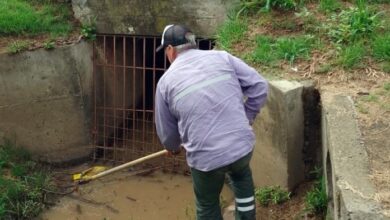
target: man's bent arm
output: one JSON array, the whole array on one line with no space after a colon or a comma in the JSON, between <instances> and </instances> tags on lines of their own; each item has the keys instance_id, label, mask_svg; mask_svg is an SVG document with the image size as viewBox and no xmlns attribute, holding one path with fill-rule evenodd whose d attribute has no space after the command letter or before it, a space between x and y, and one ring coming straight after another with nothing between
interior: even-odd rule
<instances>
[{"instance_id":1,"label":"man's bent arm","mask_svg":"<svg viewBox=\"0 0 390 220\"><path fill-rule=\"evenodd\" d=\"M268 89L268 84L266 80L253 68L249 66L244 62L238 58L230 55L229 58L230 63L232 64L234 68L242 89L243 93L247 98L245 104L245 108L246 114L250 124L254 122L256 116L264 105L266 101L267 97Z\"/></svg>"},{"instance_id":2,"label":"man's bent arm","mask_svg":"<svg viewBox=\"0 0 390 220\"><path fill-rule=\"evenodd\" d=\"M176 151L180 149L181 140L180 139L180 135L178 131L177 119L172 115L170 111L167 103L164 99L158 87L157 86L155 101L155 118L156 128L157 134L161 142L167 150L172 151Z\"/></svg>"}]
</instances>

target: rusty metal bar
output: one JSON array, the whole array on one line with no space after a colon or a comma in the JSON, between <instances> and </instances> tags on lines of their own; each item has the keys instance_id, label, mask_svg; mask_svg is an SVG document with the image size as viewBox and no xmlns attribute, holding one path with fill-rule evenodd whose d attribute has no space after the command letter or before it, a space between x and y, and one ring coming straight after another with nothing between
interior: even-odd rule
<instances>
[{"instance_id":1,"label":"rusty metal bar","mask_svg":"<svg viewBox=\"0 0 390 220\"><path fill-rule=\"evenodd\" d=\"M102 159L106 161L116 162L124 162L153 153L163 148L157 137L154 125L155 121L154 110L156 87L157 82L161 75L169 66L168 60L164 54L160 53L156 54L155 50L160 39L159 37L147 36L115 35L98 35L100 42L95 43L93 54L93 81L94 101L92 135L95 152L99 151L102 154L94 154L94 159ZM184 155L176 158L164 158L163 162L170 171L177 170L177 168L189 170L186 165ZM213 45L212 42L205 42L201 41L202 49L211 49ZM104 60L101 64L99 59L102 52Z\"/></svg>"},{"instance_id":2,"label":"rusty metal bar","mask_svg":"<svg viewBox=\"0 0 390 220\"><path fill-rule=\"evenodd\" d=\"M133 116L132 120L133 124L132 135L132 155L134 155L135 146L134 142L135 138L136 118L136 111L133 111ZM136 86L135 81L136 77L136 70L134 67L133 72L133 108L136 109L135 96L135 92ZM136 40L133 36L133 66L136 67Z\"/></svg>"},{"instance_id":3,"label":"rusty metal bar","mask_svg":"<svg viewBox=\"0 0 390 220\"><path fill-rule=\"evenodd\" d=\"M97 78L96 73L96 66L95 66L97 62L96 59L96 48L97 46L95 42L92 53L93 53L93 77L93 84L94 98L93 96L94 102L94 123L92 129L92 135L94 146L98 145L97 144L98 133L97 132L98 130L96 126L97 124L97 98L96 100L97 92L97 87L96 82ZM93 160L95 160L97 159L96 150L94 150L93 155Z\"/></svg>"},{"instance_id":4,"label":"rusty metal bar","mask_svg":"<svg viewBox=\"0 0 390 220\"><path fill-rule=\"evenodd\" d=\"M106 92L106 83L105 85L106 70L104 66L103 68L103 105L105 108L106 104L105 100ZM104 36L104 63L107 63L106 52L106 36ZM103 133L103 137L107 136L106 135L106 118L104 117L103 116L104 120ZM106 151L103 151L103 159L106 159ZM106 139L103 139L104 146L106 146ZM104 108L104 116L106 115L106 111Z\"/></svg>"},{"instance_id":5,"label":"rusty metal bar","mask_svg":"<svg viewBox=\"0 0 390 220\"><path fill-rule=\"evenodd\" d=\"M152 142L154 147L155 145L155 139L156 135L154 125L155 121L154 112L155 101L156 87L156 53L153 53L153 66L152 64L153 73L152 71L153 77L153 98L152 103L153 101L153 106L152 111L153 109L152 118L152 122L153 126L152 131ZM155 47L156 49L156 38L153 38L153 51ZM157 151L157 146L152 150Z\"/></svg>"},{"instance_id":6,"label":"rusty metal bar","mask_svg":"<svg viewBox=\"0 0 390 220\"><path fill-rule=\"evenodd\" d=\"M122 110L123 115L122 136L123 134L122 141L123 139L122 144L124 147L126 144L125 142L127 137L127 133L125 128L126 126L126 104L126 98L125 100L126 94L126 68L124 67L120 67L123 68L123 84L122 97L123 105L121 110ZM122 36L123 41L122 50L123 62L123 66L127 65L126 64L126 37Z\"/></svg>"},{"instance_id":7,"label":"rusty metal bar","mask_svg":"<svg viewBox=\"0 0 390 220\"><path fill-rule=\"evenodd\" d=\"M113 36L113 65L114 65L113 69L114 81L113 98L114 102L113 104L114 108L113 113L114 111L114 126L113 133L114 131L113 140L113 146L114 144L113 155L115 161L116 159L116 144L117 126L116 109L117 105L116 100L116 93L117 87L116 83L117 79L116 72L116 66L115 68L116 62L116 36Z\"/></svg>"},{"instance_id":8,"label":"rusty metal bar","mask_svg":"<svg viewBox=\"0 0 390 220\"><path fill-rule=\"evenodd\" d=\"M142 84L143 92L143 108L142 106L143 110L142 117L143 117L142 130L142 141L145 142L145 114L146 102L145 98L146 88L146 72L145 68L146 56L145 57L146 51L146 40L144 37L142 41L143 43L143 86ZM145 144L143 144L143 149L145 148Z\"/></svg>"}]
</instances>

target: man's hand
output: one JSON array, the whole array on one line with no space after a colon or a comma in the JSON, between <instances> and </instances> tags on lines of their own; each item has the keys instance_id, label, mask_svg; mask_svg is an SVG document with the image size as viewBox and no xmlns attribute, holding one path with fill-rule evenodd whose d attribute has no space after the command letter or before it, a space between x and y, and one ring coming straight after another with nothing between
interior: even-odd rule
<instances>
[{"instance_id":1,"label":"man's hand","mask_svg":"<svg viewBox=\"0 0 390 220\"><path fill-rule=\"evenodd\" d=\"M174 151L168 150L168 156L176 156L180 154L182 150L183 147L178 148L180 149Z\"/></svg>"}]
</instances>

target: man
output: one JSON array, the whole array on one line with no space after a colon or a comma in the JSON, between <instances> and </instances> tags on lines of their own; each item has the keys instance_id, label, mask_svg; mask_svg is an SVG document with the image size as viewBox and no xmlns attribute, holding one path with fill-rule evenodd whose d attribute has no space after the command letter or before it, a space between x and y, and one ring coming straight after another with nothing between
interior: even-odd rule
<instances>
[{"instance_id":1,"label":"man","mask_svg":"<svg viewBox=\"0 0 390 220\"><path fill-rule=\"evenodd\" d=\"M252 68L239 59L223 51L210 51L198 50L194 34L184 26L178 25L167 25L162 35L161 45L156 50L164 49L171 66L161 78L158 83L156 91L155 116L157 133L162 143L168 151L174 154L180 152L181 146L185 147L187 162L191 170L196 201L196 214L198 220L208 219L213 220L222 219L219 200L226 174L230 177L235 197L237 219L255 219L255 208L254 189L251 171L249 165L255 140L251 126L266 100L268 88L267 82Z\"/></svg>"}]
</instances>

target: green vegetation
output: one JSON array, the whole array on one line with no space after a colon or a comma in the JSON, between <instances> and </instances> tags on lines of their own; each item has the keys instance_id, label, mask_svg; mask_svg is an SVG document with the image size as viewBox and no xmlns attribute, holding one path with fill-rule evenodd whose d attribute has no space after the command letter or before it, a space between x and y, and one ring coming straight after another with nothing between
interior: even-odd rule
<instances>
[{"instance_id":1,"label":"green vegetation","mask_svg":"<svg viewBox=\"0 0 390 220\"><path fill-rule=\"evenodd\" d=\"M238 12L220 28L217 35L216 44L218 48L227 50L256 66L260 65L263 70L270 74L277 76L291 71L291 65L297 65L294 71L299 72L310 71L305 76L315 73L322 74L327 74L340 71L344 72L367 69L381 70L386 73L390 73L390 14L389 8L380 4L389 4L388 0L356 0L347 2L338 0L327 0L311 1L295 0L278 1L256 0L241 0ZM264 13L268 7L273 11ZM284 65L283 61L289 63L290 67Z\"/></svg>"},{"instance_id":2,"label":"green vegetation","mask_svg":"<svg viewBox=\"0 0 390 220\"><path fill-rule=\"evenodd\" d=\"M17 147L9 141L5 141L5 144L0 145L0 219L30 219L37 216L41 212L44 207L44 203L45 194L43 190L52 188L49 176L45 171L38 171L42 168L37 163L31 160L29 153L22 149Z\"/></svg>"},{"instance_id":3,"label":"green vegetation","mask_svg":"<svg viewBox=\"0 0 390 220\"><path fill-rule=\"evenodd\" d=\"M22 51L27 50L30 45L30 42L28 41L13 41L15 42L11 42L8 46L8 52L14 54L18 53Z\"/></svg>"},{"instance_id":4,"label":"green vegetation","mask_svg":"<svg viewBox=\"0 0 390 220\"><path fill-rule=\"evenodd\" d=\"M360 64L365 54L365 49L362 43L356 43L358 44L353 44L345 47L342 49L341 54L339 59L339 63L343 68L348 69L356 67Z\"/></svg>"},{"instance_id":5,"label":"green vegetation","mask_svg":"<svg viewBox=\"0 0 390 220\"><path fill-rule=\"evenodd\" d=\"M375 58L381 61L390 61L390 32L384 35L376 37L372 44L373 54Z\"/></svg>"},{"instance_id":6,"label":"green vegetation","mask_svg":"<svg viewBox=\"0 0 390 220\"><path fill-rule=\"evenodd\" d=\"M266 206L270 203L276 204L280 204L290 199L290 195L291 193L284 190L279 187L281 186L271 186L269 187L265 187L256 189L255 192L255 196L257 200L261 205Z\"/></svg>"},{"instance_id":7,"label":"green vegetation","mask_svg":"<svg viewBox=\"0 0 390 220\"><path fill-rule=\"evenodd\" d=\"M242 0L240 3L239 10L237 14L237 18L238 17L243 13L244 14L249 14L261 11L269 12L271 8L277 10L283 10L287 11L289 10L293 10L297 8L298 4L295 0Z\"/></svg>"},{"instance_id":8,"label":"green vegetation","mask_svg":"<svg viewBox=\"0 0 390 220\"><path fill-rule=\"evenodd\" d=\"M313 189L311 190L307 193L305 198L306 210L311 213L316 214L320 214L324 215L326 213L328 200L327 197L326 191L325 180L324 176L321 176L315 183Z\"/></svg>"},{"instance_id":9,"label":"green vegetation","mask_svg":"<svg viewBox=\"0 0 390 220\"><path fill-rule=\"evenodd\" d=\"M81 35L86 39L91 41L96 40L96 28L94 24L83 24L81 28Z\"/></svg>"},{"instance_id":10,"label":"green vegetation","mask_svg":"<svg viewBox=\"0 0 390 220\"><path fill-rule=\"evenodd\" d=\"M319 8L321 11L328 12L334 12L340 9L341 7L341 5L339 1L337 0L320 0Z\"/></svg>"},{"instance_id":11,"label":"green vegetation","mask_svg":"<svg viewBox=\"0 0 390 220\"><path fill-rule=\"evenodd\" d=\"M305 208L307 212L318 215L324 215L326 212L327 208L328 200L326 192L326 185L325 178L324 176L321 168L316 167L315 166L314 171L310 172L316 177L316 180L311 190L307 192L306 196L305 197Z\"/></svg>"},{"instance_id":12,"label":"green vegetation","mask_svg":"<svg viewBox=\"0 0 390 220\"><path fill-rule=\"evenodd\" d=\"M313 37L309 35L305 36L301 36L286 38L288 37L281 37L274 40L270 37L264 36L258 36L256 39L256 47L252 55L252 61L265 64L273 62L277 60L286 60L292 64L296 60L301 58L306 59L308 58L313 45Z\"/></svg>"},{"instance_id":13,"label":"green vegetation","mask_svg":"<svg viewBox=\"0 0 390 220\"><path fill-rule=\"evenodd\" d=\"M361 101L368 102L376 102L380 99L379 98L378 96L373 94L368 94L370 95L365 95L360 98Z\"/></svg>"},{"instance_id":14,"label":"green vegetation","mask_svg":"<svg viewBox=\"0 0 390 220\"><path fill-rule=\"evenodd\" d=\"M383 85L384 90L389 92L390 90L390 82L388 82Z\"/></svg>"},{"instance_id":15,"label":"green vegetation","mask_svg":"<svg viewBox=\"0 0 390 220\"><path fill-rule=\"evenodd\" d=\"M232 46L233 43L235 43L243 37L248 28L246 22L241 20L235 19L230 19L219 29L217 34L216 37L218 46L226 50L230 50Z\"/></svg>"},{"instance_id":16,"label":"green vegetation","mask_svg":"<svg viewBox=\"0 0 390 220\"><path fill-rule=\"evenodd\" d=\"M338 14L333 14L330 19L327 20L327 24L325 26L331 39L337 43L350 43L364 38L371 37L374 32L382 25L379 18L380 13L376 13L369 9L362 1L358 1L361 2L358 7L352 7L348 9L342 11Z\"/></svg>"},{"instance_id":17,"label":"green vegetation","mask_svg":"<svg viewBox=\"0 0 390 220\"><path fill-rule=\"evenodd\" d=\"M49 41L44 42L44 45L43 43L44 48L48 50L56 48L55 47L55 42L53 40L49 40Z\"/></svg>"},{"instance_id":18,"label":"green vegetation","mask_svg":"<svg viewBox=\"0 0 390 220\"><path fill-rule=\"evenodd\" d=\"M0 3L0 36L35 35L45 33L49 33L55 36L64 35L68 34L72 30L72 26L70 22L71 16L70 11L65 4L55 3L50 3L50 1L39 1L17 0L2 0Z\"/></svg>"}]
</instances>

